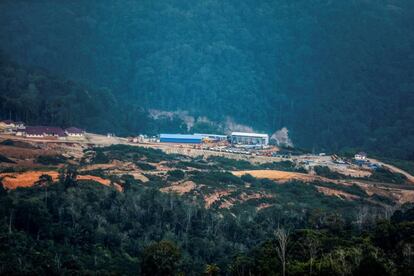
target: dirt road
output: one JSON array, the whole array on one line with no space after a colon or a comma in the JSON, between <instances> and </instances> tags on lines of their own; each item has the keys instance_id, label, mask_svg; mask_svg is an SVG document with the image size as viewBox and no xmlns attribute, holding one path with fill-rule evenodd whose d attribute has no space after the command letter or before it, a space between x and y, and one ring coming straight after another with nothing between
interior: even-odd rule
<instances>
[{"instance_id":1,"label":"dirt road","mask_svg":"<svg viewBox=\"0 0 414 276\"><path fill-rule=\"evenodd\" d=\"M8 139L18 141L37 143L65 144L69 143L83 145L87 145L91 144L96 145L102 145L106 146L120 144L126 144L127 140L123 138L115 137L108 137L104 135L95 134L91 133L85 133L85 139L69 139L71 138L64 139L48 138L50 137L40 138L33 138L21 137L12 135L8 135L0 134L0 138L4 140Z\"/></svg>"},{"instance_id":2,"label":"dirt road","mask_svg":"<svg viewBox=\"0 0 414 276\"><path fill-rule=\"evenodd\" d=\"M376 163L388 169L392 172L401 174L405 176L413 185L414 183L414 176L413 176L407 172L401 169L389 164L387 164L375 159L370 159L368 160L372 163Z\"/></svg>"}]
</instances>

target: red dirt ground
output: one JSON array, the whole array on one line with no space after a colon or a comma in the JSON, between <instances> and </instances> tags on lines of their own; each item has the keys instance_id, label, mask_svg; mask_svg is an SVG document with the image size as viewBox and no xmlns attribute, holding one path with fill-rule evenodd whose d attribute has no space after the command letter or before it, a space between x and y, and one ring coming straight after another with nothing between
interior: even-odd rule
<instances>
[{"instance_id":1,"label":"red dirt ground","mask_svg":"<svg viewBox=\"0 0 414 276\"><path fill-rule=\"evenodd\" d=\"M46 174L50 175L55 182L58 179L59 173L55 171L28 171L30 172L16 173L4 173L0 174L0 178L3 178L2 182L6 189L15 189L21 187L32 187L42 174ZM104 179L100 177L89 175L78 175L77 180L91 180L99 183L106 186L110 186L110 180ZM122 191L122 187L118 184L115 184L115 188L119 191Z\"/></svg>"}]
</instances>

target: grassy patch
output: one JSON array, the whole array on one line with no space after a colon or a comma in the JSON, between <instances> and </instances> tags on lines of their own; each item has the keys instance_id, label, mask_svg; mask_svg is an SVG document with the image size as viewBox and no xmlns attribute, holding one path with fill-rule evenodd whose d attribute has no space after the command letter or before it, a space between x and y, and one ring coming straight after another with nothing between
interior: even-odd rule
<instances>
[{"instance_id":1,"label":"grassy patch","mask_svg":"<svg viewBox=\"0 0 414 276\"><path fill-rule=\"evenodd\" d=\"M298 172L307 173L305 172L307 171L302 168L296 168L295 164L293 162L289 161L283 161L279 162L266 163L258 165L258 167L261 169L267 169L285 171L294 172Z\"/></svg>"},{"instance_id":2,"label":"grassy patch","mask_svg":"<svg viewBox=\"0 0 414 276\"><path fill-rule=\"evenodd\" d=\"M138 161L136 160L144 161L152 163L158 163L162 161L169 160L175 160L179 157L177 155L173 155L167 154L162 151L158 149L131 146L123 145L112 145L112 146L101 148L93 148L96 153L95 158L91 161L94 163L107 163L114 159L126 161Z\"/></svg>"},{"instance_id":3,"label":"grassy patch","mask_svg":"<svg viewBox=\"0 0 414 276\"><path fill-rule=\"evenodd\" d=\"M56 165L60 164L65 163L67 159L64 157L60 155L55 156L47 155L41 155L36 158L36 162L41 164L44 165Z\"/></svg>"},{"instance_id":4,"label":"grassy patch","mask_svg":"<svg viewBox=\"0 0 414 276\"><path fill-rule=\"evenodd\" d=\"M150 164L143 162L135 162L136 165L141 169L147 171L151 171L156 169L156 167Z\"/></svg>"},{"instance_id":5,"label":"grassy patch","mask_svg":"<svg viewBox=\"0 0 414 276\"><path fill-rule=\"evenodd\" d=\"M206 160L215 164L220 168L226 170L246 170L258 168L256 166L247 161L243 160L238 160L215 156L211 156Z\"/></svg>"},{"instance_id":6,"label":"grassy patch","mask_svg":"<svg viewBox=\"0 0 414 276\"><path fill-rule=\"evenodd\" d=\"M194 172L192 178L191 176L191 180L198 184L203 184L214 187L220 187L225 188L229 185L242 185L245 183L238 177L237 177L230 173L226 172L207 172L209 173L201 172Z\"/></svg>"},{"instance_id":7,"label":"grassy patch","mask_svg":"<svg viewBox=\"0 0 414 276\"><path fill-rule=\"evenodd\" d=\"M185 175L184 171L180 170L171 170L173 171L168 171L168 180L173 181L177 181L182 179L186 176Z\"/></svg>"},{"instance_id":8,"label":"grassy patch","mask_svg":"<svg viewBox=\"0 0 414 276\"><path fill-rule=\"evenodd\" d=\"M193 161L180 161L174 164L170 163L171 167L174 167L182 169L192 168L196 169L205 170L210 169L208 170L213 170L218 169L218 166L209 164L203 160L195 160Z\"/></svg>"},{"instance_id":9,"label":"grassy patch","mask_svg":"<svg viewBox=\"0 0 414 276\"><path fill-rule=\"evenodd\" d=\"M330 168L326 166L315 166L314 169L317 175L331 179L342 179L346 177L344 175L334 171L330 170Z\"/></svg>"},{"instance_id":10,"label":"grassy patch","mask_svg":"<svg viewBox=\"0 0 414 276\"><path fill-rule=\"evenodd\" d=\"M20 141L15 141L8 139L1 142L0 141L0 145L9 146L13 146L23 148L31 149L35 149L38 148L28 143Z\"/></svg>"},{"instance_id":11,"label":"grassy patch","mask_svg":"<svg viewBox=\"0 0 414 276\"><path fill-rule=\"evenodd\" d=\"M380 168L373 172L371 176L367 178L367 179L371 181L375 181L387 183L400 184L405 184L407 180L407 178L403 175L398 173L394 173L386 169Z\"/></svg>"},{"instance_id":12,"label":"grassy patch","mask_svg":"<svg viewBox=\"0 0 414 276\"><path fill-rule=\"evenodd\" d=\"M79 172L80 175L90 175L99 177L103 178L105 178L108 176L105 174L105 170L101 169L97 169L93 170L83 171Z\"/></svg>"},{"instance_id":13,"label":"grassy patch","mask_svg":"<svg viewBox=\"0 0 414 276\"><path fill-rule=\"evenodd\" d=\"M379 158L382 162L395 166L403 170L404 170L412 175L414 175L414 161L408 160L404 160L385 158Z\"/></svg>"},{"instance_id":14,"label":"grassy patch","mask_svg":"<svg viewBox=\"0 0 414 276\"><path fill-rule=\"evenodd\" d=\"M323 182L316 182L318 186L335 189L336 190L341 191L354 195L361 197L368 197L367 193L360 187L359 186L354 184L351 186L342 185L333 183Z\"/></svg>"},{"instance_id":15,"label":"grassy patch","mask_svg":"<svg viewBox=\"0 0 414 276\"><path fill-rule=\"evenodd\" d=\"M0 173L11 173L18 172L20 171L19 169L21 168L7 167L0 167Z\"/></svg>"},{"instance_id":16,"label":"grassy patch","mask_svg":"<svg viewBox=\"0 0 414 276\"><path fill-rule=\"evenodd\" d=\"M0 163L9 163L14 164L17 163L12 160L3 155L0 154Z\"/></svg>"}]
</instances>

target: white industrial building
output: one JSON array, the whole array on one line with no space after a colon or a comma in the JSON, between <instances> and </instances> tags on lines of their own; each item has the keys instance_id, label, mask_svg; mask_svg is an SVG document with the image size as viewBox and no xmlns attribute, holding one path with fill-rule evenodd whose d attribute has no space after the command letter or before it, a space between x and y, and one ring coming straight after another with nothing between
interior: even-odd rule
<instances>
[{"instance_id":1,"label":"white industrial building","mask_svg":"<svg viewBox=\"0 0 414 276\"><path fill-rule=\"evenodd\" d=\"M354 159L358 161L366 161L367 159L367 154L364 152L360 152L356 154L355 153Z\"/></svg>"},{"instance_id":2,"label":"white industrial building","mask_svg":"<svg viewBox=\"0 0 414 276\"><path fill-rule=\"evenodd\" d=\"M268 145L269 143L269 135L265 134L254 133L236 132L232 132L231 135L231 142L232 144L253 145Z\"/></svg>"}]
</instances>

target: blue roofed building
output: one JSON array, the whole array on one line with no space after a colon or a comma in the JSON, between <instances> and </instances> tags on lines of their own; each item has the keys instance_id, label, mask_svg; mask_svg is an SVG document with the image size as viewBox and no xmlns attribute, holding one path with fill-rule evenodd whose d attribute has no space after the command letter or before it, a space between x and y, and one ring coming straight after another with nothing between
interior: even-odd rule
<instances>
[{"instance_id":1,"label":"blue roofed building","mask_svg":"<svg viewBox=\"0 0 414 276\"><path fill-rule=\"evenodd\" d=\"M165 143L183 143L198 144L202 143L204 137L200 135L182 134L160 134L160 142Z\"/></svg>"}]
</instances>

